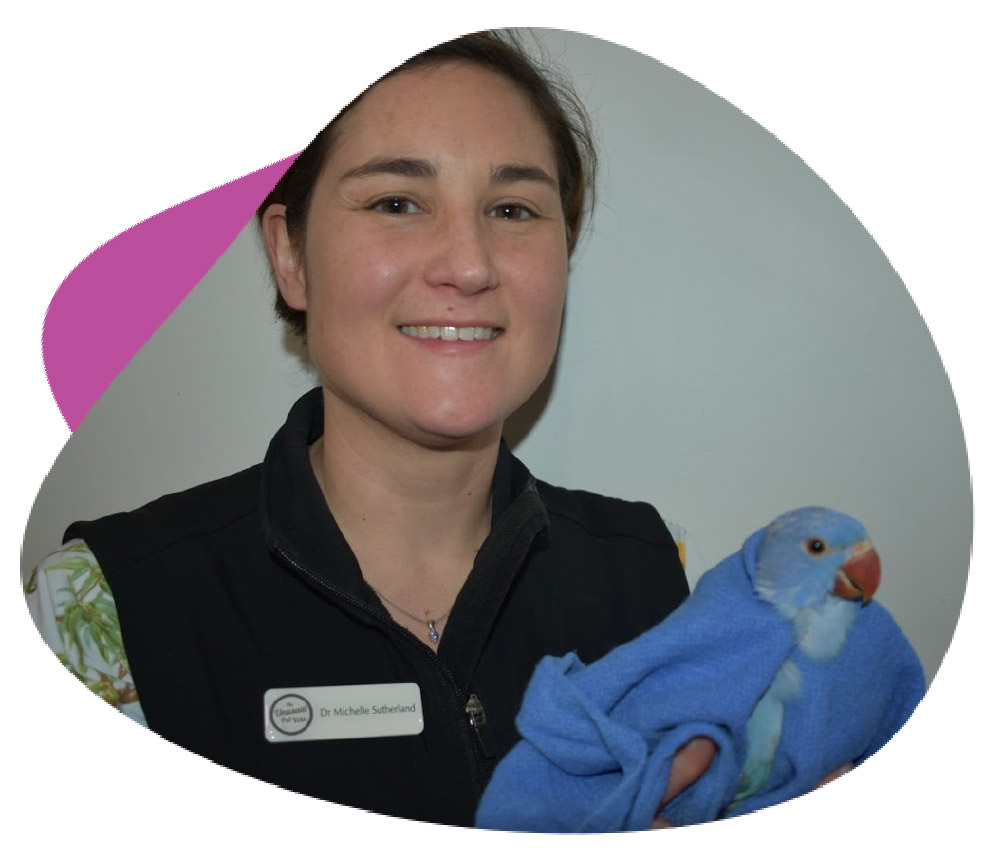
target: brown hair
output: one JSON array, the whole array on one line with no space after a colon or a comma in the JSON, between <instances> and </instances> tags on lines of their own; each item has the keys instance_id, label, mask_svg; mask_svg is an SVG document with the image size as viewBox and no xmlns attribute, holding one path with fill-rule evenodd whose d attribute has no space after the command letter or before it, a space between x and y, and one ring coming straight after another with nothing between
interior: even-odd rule
<instances>
[{"instance_id":1,"label":"brown hair","mask_svg":"<svg viewBox=\"0 0 994 863\"><path fill-rule=\"evenodd\" d=\"M486 31L460 37L421 52L389 72L368 88L397 73L448 61L464 61L495 71L517 85L528 98L545 126L552 141L558 169L561 202L566 225L567 251L572 256L586 215L592 205L597 161L590 121L575 91L562 74L529 56L517 35L511 32ZM273 203L285 204L287 229L291 240L298 249L302 248L307 216L315 184L333 146L340 121L364 94L360 94L331 121L296 159L256 211L260 225L266 209ZM275 307L278 316L289 324L297 335L304 337L306 332L306 311L292 309L277 289Z\"/></svg>"}]
</instances>

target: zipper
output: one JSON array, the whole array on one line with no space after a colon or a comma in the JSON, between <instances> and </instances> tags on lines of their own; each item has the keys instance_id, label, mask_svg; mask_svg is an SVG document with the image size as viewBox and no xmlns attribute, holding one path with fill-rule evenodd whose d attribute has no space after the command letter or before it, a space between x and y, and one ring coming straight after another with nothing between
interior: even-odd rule
<instances>
[{"instance_id":1,"label":"zipper","mask_svg":"<svg viewBox=\"0 0 994 863\"><path fill-rule=\"evenodd\" d=\"M438 659L437 654L406 629L395 622L389 615L385 615L377 609L362 602L348 593L330 584L317 574L298 563L277 539L271 546L288 566L339 600L373 617L392 629L425 654L441 674L456 704L461 707L463 694L450 669ZM486 719L481 702L475 694L471 694L463 709L469 720L467 725L460 723L464 740L472 754L472 780L478 796L482 793L489 779L492 748L488 745L489 735L486 730ZM470 732L471 727L476 735Z\"/></svg>"},{"instance_id":2,"label":"zipper","mask_svg":"<svg viewBox=\"0 0 994 863\"><path fill-rule=\"evenodd\" d=\"M486 716L482 703L475 693L471 693L467 702L465 709L470 725L475 731L477 740L485 756L493 758L493 751L490 745Z\"/></svg>"}]
</instances>

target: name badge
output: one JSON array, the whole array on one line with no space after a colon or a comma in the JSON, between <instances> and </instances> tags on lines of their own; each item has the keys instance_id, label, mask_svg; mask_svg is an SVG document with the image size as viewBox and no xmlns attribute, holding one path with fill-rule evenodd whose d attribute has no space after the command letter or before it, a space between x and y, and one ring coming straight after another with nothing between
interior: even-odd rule
<instances>
[{"instance_id":1,"label":"name badge","mask_svg":"<svg viewBox=\"0 0 994 863\"><path fill-rule=\"evenodd\" d=\"M268 741L275 743L316 740L347 739L415 735L422 733L424 725L420 688L417 683L392 683L386 684L327 686L269 689L264 694L265 736Z\"/></svg>"}]
</instances>

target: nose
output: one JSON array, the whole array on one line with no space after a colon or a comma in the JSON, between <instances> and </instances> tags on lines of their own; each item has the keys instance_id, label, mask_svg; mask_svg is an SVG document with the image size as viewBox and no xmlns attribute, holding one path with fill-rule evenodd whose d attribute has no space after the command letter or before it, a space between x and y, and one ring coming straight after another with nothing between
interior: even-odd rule
<instances>
[{"instance_id":1,"label":"nose","mask_svg":"<svg viewBox=\"0 0 994 863\"><path fill-rule=\"evenodd\" d=\"M498 283L498 276L494 261L492 245L483 217L475 218L469 215L451 215L438 221L425 271L425 279L431 286L441 288L452 287L466 294L474 294L496 287Z\"/></svg>"}]
</instances>

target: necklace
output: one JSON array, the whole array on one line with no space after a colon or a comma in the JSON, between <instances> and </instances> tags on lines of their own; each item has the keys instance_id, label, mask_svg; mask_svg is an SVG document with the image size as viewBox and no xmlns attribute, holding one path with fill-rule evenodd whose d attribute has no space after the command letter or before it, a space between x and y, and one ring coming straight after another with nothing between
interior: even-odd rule
<instances>
[{"instance_id":1,"label":"necklace","mask_svg":"<svg viewBox=\"0 0 994 863\"><path fill-rule=\"evenodd\" d=\"M420 623L428 627L430 640L434 643L438 642L440 636L436 627L444 622L451 612L451 608L439 617L432 619L423 619L402 608L391 601L378 590L370 584L370 587L377 596L385 603L407 617Z\"/></svg>"}]
</instances>

